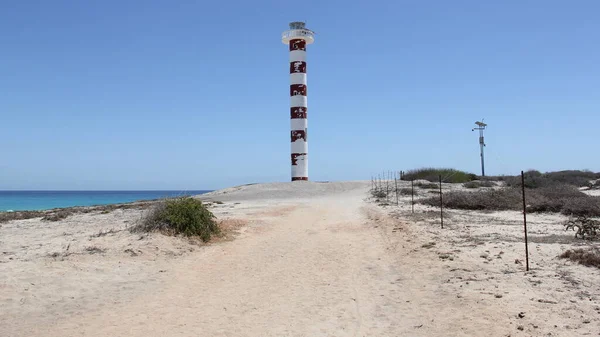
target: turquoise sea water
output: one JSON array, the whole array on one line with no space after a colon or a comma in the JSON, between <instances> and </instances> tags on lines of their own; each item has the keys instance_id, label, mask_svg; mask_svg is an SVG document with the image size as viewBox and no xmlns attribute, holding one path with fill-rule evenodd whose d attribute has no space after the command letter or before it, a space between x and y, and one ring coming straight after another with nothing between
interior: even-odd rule
<instances>
[{"instance_id":1,"label":"turquoise sea water","mask_svg":"<svg viewBox=\"0 0 600 337\"><path fill-rule=\"evenodd\" d=\"M162 198L189 195L196 195L210 192L207 190L198 190L194 191L0 191L0 211L39 210L77 206L89 206L131 202L141 200L150 200Z\"/></svg>"}]
</instances>

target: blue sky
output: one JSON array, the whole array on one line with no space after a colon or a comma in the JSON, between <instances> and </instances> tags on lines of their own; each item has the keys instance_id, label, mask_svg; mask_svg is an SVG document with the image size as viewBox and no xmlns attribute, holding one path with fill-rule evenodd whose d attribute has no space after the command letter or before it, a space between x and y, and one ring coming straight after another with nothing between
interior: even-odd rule
<instances>
[{"instance_id":1,"label":"blue sky","mask_svg":"<svg viewBox=\"0 0 600 337\"><path fill-rule=\"evenodd\" d=\"M311 180L369 179L371 174L385 170L403 170L426 166L444 166L479 172L478 135L470 130L481 117L489 124L486 134L486 174L515 174L521 170L600 169L598 130L600 123L600 26L598 1L513 1L302 1L295 5L293 1L52 1L0 1L0 189L210 189L251 182L288 181L290 177L288 49L279 40L289 21L303 20L317 33L315 44L308 47L309 171Z\"/></svg>"}]
</instances>

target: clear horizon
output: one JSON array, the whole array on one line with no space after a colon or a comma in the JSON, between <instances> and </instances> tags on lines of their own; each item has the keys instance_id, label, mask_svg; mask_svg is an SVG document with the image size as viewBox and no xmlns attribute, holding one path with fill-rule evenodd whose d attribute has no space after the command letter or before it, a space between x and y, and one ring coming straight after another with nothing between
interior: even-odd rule
<instances>
[{"instance_id":1,"label":"clear horizon","mask_svg":"<svg viewBox=\"0 0 600 337\"><path fill-rule=\"evenodd\" d=\"M600 171L600 158L592 155L600 122L600 77L598 40L600 1L583 0L573 3L555 0L484 2L472 0L419 2L387 1L349 3L340 1L306 1L293 9L274 1L214 3L192 2L176 4L155 0L145 2L108 0L98 3L59 0L51 2L16 2L0 4L0 45L4 46L0 68L0 141L3 153L0 163L0 190L136 191L215 189L255 182L290 181L288 49L281 42L281 35L291 21L303 20L316 32L315 43L307 47L309 155L309 179L315 181L367 180L382 170L406 170L424 167L449 167L480 174L478 134L471 131L475 121L486 118L486 175L516 175L522 170L555 171L573 169Z\"/></svg>"}]
</instances>

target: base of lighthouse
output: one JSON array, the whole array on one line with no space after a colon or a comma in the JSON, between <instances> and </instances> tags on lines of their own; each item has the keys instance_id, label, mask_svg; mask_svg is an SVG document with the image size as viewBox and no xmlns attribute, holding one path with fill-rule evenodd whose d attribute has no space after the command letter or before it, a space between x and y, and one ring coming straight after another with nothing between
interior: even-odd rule
<instances>
[{"instance_id":1,"label":"base of lighthouse","mask_svg":"<svg viewBox=\"0 0 600 337\"><path fill-rule=\"evenodd\" d=\"M293 152L291 156L292 169L291 171L292 181L308 181L308 160L306 152L302 153L295 153Z\"/></svg>"}]
</instances>

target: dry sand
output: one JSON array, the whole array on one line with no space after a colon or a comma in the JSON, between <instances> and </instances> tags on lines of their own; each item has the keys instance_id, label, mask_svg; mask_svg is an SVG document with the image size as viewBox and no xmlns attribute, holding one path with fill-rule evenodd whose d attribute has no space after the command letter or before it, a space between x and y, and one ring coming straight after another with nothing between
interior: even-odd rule
<instances>
[{"instance_id":1,"label":"dry sand","mask_svg":"<svg viewBox=\"0 0 600 337\"><path fill-rule=\"evenodd\" d=\"M0 336L385 336L579 336L600 334L600 271L555 258L565 249L586 244L573 239L573 232L564 232L560 223L565 218L555 215L530 215L530 237L531 271L525 273L520 212L475 212L449 211L442 231L436 210L417 204L415 216L410 213L410 197L401 197L400 206L382 206L368 198L369 182L324 183L302 182L240 186L203 195L201 199L224 202L213 206L214 213L238 234L204 246L182 238L133 234L125 229L138 221L143 211L131 209L102 213L77 214L58 222L46 222L36 219L13 221L0 226Z\"/></svg>"}]
</instances>

